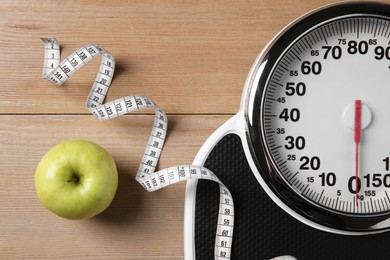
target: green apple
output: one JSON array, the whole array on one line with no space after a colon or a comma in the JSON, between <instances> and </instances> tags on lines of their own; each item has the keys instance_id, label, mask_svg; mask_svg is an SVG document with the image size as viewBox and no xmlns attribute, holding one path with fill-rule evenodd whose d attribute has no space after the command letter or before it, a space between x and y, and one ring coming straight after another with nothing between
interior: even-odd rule
<instances>
[{"instance_id":1,"label":"green apple","mask_svg":"<svg viewBox=\"0 0 390 260\"><path fill-rule=\"evenodd\" d=\"M72 140L67 142L61 143L55 146L46 153L38 164L35 174L35 186L38 197L44 206L57 215L69 219L85 219L90 218L104 211L111 203L115 195L118 184L118 175L115 162L109 153L103 148L95 143L84 140Z\"/></svg>"}]
</instances>

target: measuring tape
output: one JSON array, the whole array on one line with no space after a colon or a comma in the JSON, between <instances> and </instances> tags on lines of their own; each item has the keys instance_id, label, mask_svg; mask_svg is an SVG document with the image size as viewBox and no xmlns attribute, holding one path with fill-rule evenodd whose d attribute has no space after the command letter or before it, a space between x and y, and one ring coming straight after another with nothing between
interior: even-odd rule
<instances>
[{"instance_id":1,"label":"measuring tape","mask_svg":"<svg viewBox=\"0 0 390 260\"><path fill-rule=\"evenodd\" d=\"M213 181L219 183L220 195L219 208L214 253L216 259L230 259L234 226L234 208L233 199L229 191L213 172L202 166L188 165L181 165L162 170L156 172L156 167L162 151L167 132L168 123L166 113L151 100L145 96L127 96L103 104L112 80L115 68L115 58L103 48L96 44L90 44L80 48L60 62L60 47L58 41L54 38L40 38L44 43L45 48L43 72L42 76L55 85L61 85L78 70L87 63L98 56L102 56L100 67L86 102L86 108L100 120L109 120L120 116L129 113L144 109L151 108L155 110L155 118L151 133L142 159L137 172L136 179L147 191L151 192L181 181L186 181L192 179L204 179ZM275 259L296 259L289 256L282 256Z\"/></svg>"}]
</instances>

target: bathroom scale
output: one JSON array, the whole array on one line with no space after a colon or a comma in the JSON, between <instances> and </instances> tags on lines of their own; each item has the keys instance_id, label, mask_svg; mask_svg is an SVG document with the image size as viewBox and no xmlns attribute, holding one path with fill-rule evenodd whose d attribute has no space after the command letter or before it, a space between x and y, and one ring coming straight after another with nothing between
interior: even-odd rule
<instances>
[{"instance_id":1,"label":"bathroom scale","mask_svg":"<svg viewBox=\"0 0 390 260\"><path fill-rule=\"evenodd\" d=\"M231 259L270 259L281 256L291 256L299 260L314 259L390 259L390 180L390 5L373 2L345 2L322 7L300 17L276 35L257 57L246 80L238 112L211 135L198 152L193 164L204 166L213 172L230 191L234 202L234 231L231 244ZM206 180L189 180L187 184L185 198L185 259L225 259L223 255L215 256L215 247L225 246L216 244L217 219L219 214L220 191L217 183Z\"/></svg>"}]
</instances>

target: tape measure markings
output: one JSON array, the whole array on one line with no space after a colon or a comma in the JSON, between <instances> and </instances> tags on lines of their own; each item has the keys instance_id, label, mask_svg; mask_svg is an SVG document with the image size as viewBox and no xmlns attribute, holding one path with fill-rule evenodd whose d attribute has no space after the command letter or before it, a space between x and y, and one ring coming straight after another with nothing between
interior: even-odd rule
<instances>
[{"instance_id":1,"label":"tape measure markings","mask_svg":"<svg viewBox=\"0 0 390 260\"><path fill-rule=\"evenodd\" d=\"M80 48L60 62L60 48L58 42L55 38L41 38L45 46L45 54L43 70L43 77L56 85L61 85L83 66L91 60L101 55L102 59L99 70L87 99L86 105L90 112L96 116L99 120L107 120L115 118L128 113L144 109L151 108L155 109L155 117L151 133L141 162L137 171L136 180L147 190L151 192L181 181L186 181L192 179L204 179L213 181L219 183L220 191L220 197L214 254L216 259L230 259L234 225L234 208L233 199L229 191L213 172L202 166L186 165L179 165L155 172L156 167L162 150L167 133L168 125L167 117L164 111L155 104L152 100L145 96L127 96L103 104L105 98L111 84L115 68L115 60L111 54L97 44L86 45Z\"/></svg>"},{"instance_id":2,"label":"tape measure markings","mask_svg":"<svg viewBox=\"0 0 390 260\"><path fill-rule=\"evenodd\" d=\"M201 179L210 180L219 183L220 196L214 254L216 259L230 259L234 227L234 206L233 199L229 191L213 172L206 168L201 166L187 165L179 165L155 172L163 147L167 133L168 125L167 117L164 111L155 104L152 100L145 96L126 96L103 104L113 78L115 67L115 58L103 48L96 44L85 45L74 52L60 63L60 48L58 42L55 38L41 38L45 46L45 53L43 71L42 76L51 82L56 85L61 85L83 66L96 57L101 55L102 59L98 72L87 99L86 106L93 115L100 120L109 120L120 116L129 113L144 109L151 108L155 110L155 116L152 130L136 175L136 179L147 191L151 192L165 187L175 183L192 179ZM291 256L282 256L273 259L277 260L282 259L294 260L295 258Z\"/></svg>"}]
</instances>

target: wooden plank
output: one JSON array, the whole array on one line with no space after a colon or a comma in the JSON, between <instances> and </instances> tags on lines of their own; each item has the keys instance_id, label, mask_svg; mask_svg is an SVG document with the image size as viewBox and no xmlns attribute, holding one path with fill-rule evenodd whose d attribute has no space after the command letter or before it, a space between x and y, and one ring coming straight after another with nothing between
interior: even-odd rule
<instances>
[{"instance_id":1,"label":"wooden plank","mask_svg":"<svg viewBox=\"0 0 390 260\"><path fill-rule=\"evenodd\" d=\"M73 258L82 259L86 258L137 259L183 259L183 224L185 183L180 183L152 193L147 192L136 182L134 178L146 144L153 119L152 115L140 115L126 116L106 122L99 121L92 116L52 115L32 115L4 116L0 117L0 228L0 259L17 258ZM105 147L112 155L116 161L119 173L119 188L113 203L105 212L90 220L76 221L67 220L57 217L43 207L36 196L34 186L34 174L36 166L44 153L56 144L71 139L85 139L93 141ZM217 127L227 120L229 116L169 116L170 124L170 133L159 165L159 169L180 164L190 164L202 144Z\"/></svg>"},{"instance_id":2,"label":"wooden plank","mask_svg":"<svg viewBox=\"0 0 390 260\"><path fill-rule=\"evenodd\" d=\"M293 1L214 1L128 1L112 0L114 1L41 1L37 3L33 1L2 1L0 48L2 55L0 60L1 84L0 113L12 114L17 113L87 113L84 103L97 71L97 61L85 67L60 89L41 79L41 69L43 61L43 46L39 38L44 37L55 36L63 46L63 58L85 44L96 42L112 53L117 61L117 72L109 96L109 100L128 95L147 95L169 113L192 114L231 114L237 112L245 79L254 60L264 46L288 23L305 12L311 9L333 1L329 0L303 1L297 3Z\"/></svg>"},{"instance_id":3,"label":"wooden plank","mask_svg":"<svg viewBox=\"0 0 390 260\"><path fill-rule=\"evenodd\" d=\"M190 164L198 150L210 134L238 110L243 86L251 65L262 49L284 26L306 12L334 1L330 0L312 0L292 1L278 0L244 1L221 0L181 1L122 0L68 1L20 1L6 0L1 2L2 12L0 18L0 196L0 259L45 258L110 259L183 259L183 209L185 184L181 183L153 193L146 192L134 179L141 158L148 138L153 116L148 114L129 115L107 122L97 121L85 108L85 101L98 69L98 61L94 61L83 68L61 87L55 87L41 77L43 58L43 45L39 38L54 36L61 42L63 58L85 44L98 43L114 55L118 66L107 100L129 95L147 95L169 113L169 134L158 169L180 164ZM120 180L118 192L110 208L94 219L83 221L68 221L55 216L40 204L34 191L34 176L35 168L43 154L56 144L70 139L87 139L100 144L112 154L117 163Z\"/></svg>"}]
</instances>

